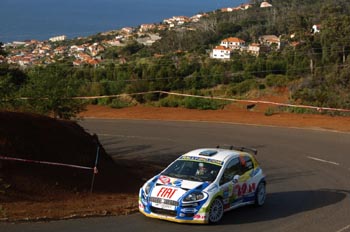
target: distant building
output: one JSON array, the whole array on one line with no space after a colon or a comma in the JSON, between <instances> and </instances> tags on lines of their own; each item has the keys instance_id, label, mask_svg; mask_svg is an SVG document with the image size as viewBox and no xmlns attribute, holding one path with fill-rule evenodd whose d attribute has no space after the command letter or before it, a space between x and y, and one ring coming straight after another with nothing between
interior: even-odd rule
<instances>
[{"instance_id":1,"label":"distant building","mask_svg":"<svg viewBox=\"0 0 350 232\"><path fill-rule=\"evenodd\" d=\"M87 49L91 52L89 53L93 56L97 56L97 55L105 50L105 48L97 43L93 43L95 44L88 46L88 48Z\"/></svg>"},{"instance_id":2,"label":"distant building","mask_svg":"<svg viewBox=\"0 0 350 232\"><path fill-rule=\"evenodd\" d=\"M222 8L221 11L224 12L231 12L241 10L241 8L240 7L236 7L232 8L233 7L229 7L227 8Z\"/></svg>"},{"instance_id":3,"label":"distant building","mask_svg":"<svg viewBox=\"0 0 350 232\"><path fill-rule=\"evenodd\" d=\"M67 36L63 35L59 36L49 38L49 41L53 42L57 42L66 40L67 38Z\"/></svg>"},{"instance_id":4,"label":"distant building","mask_svg":"<svg viewBox=\"0 0 350 232\"><path fill-rule=\"evenodd\" d=\"M233 50L238 50L242 48L244 45L245 47L245 41L239 38L235 37L230 37L228 38L227 38L223 40L222 40L220 45Z\"/></svg>"},{"instance_id":5,"label":"distant building","mask_svg":"<svg viewBox=\"0 0 350 232\"><path fill-rule=\"evenodd\" d=\"M112 40L106 41L107 44L111 46L122 46L122 44L120 40L118 39L114 39Z\"/></svg>"},{"instance_id":6,"label":"distant building","mask_svg":"<svg viewBox=\"0 0 350 232\"><path fill-rule=\"evenodd\" d=\"M146 32L151 30L155 30L156 29L156 25L154 24L141 24L140 27L139 31L142 32Z\"/></svg>"},{"instance_id":7,"label":"distant building","mask_svg":"<svg viewBox=\"0 0 350 232\"><path fill-rule=\"evenodd\" d=\"M197 14L193 16L190 18L190 21L195 22L199 22L199 20L203 17L205 17L209 15L207 14Z\"/></svg>"},{"instance_id":8,"label":"distant building","mask_svg":"<svg viewBox=\"0 0 350 232\"><path fill-rule=\"evenodd\" d=\"M241 5L237 7L233 7L223 8L220 10L223 12L230 12L242 10L246 10L252 7L252 5L250 4L241 4Z\"/></svg>"},{"instance_id":9,"label":"distant building","mask_svg":"<svg viewBox=\"0 0 350 232\"><path fill-rule=\"evenodd\" d=\"M320 33L321 27L321 25L317 24L318 25L313 25L311 31L313 34Z\"/></svg>"},{"instance_id":10,"label":"distant building","mask_svg":"<svg viewBox=\"0 0 350 232\"><path fill-rule=\"evenodd\" d=\"M279 50L281 47L281 42L280 38L275 35L264 35L259 37L259 42L262 44L266 45L270 47L273 45L275 45L277 50Z\"/></svg>"},{"instance_id":11,"label":"distant building","mask_svg":"<svg viewBox=\"0 0 350 232\"><path fill-rule=\"evenodd\" d=\"M12 46L16 47L17 46L21 46L26 45L26 42L18 41L13 41L12 44Z\"/></svg>"},{"instance_id":12,"label":"distant building","mask_svg":"<svg viewBox=\"0 0 350 232\"><path fill-rule=\"evenodd\" d=\"M262 53L265 53L271 50L270 49L268 46L256 43L253 43L248 46L247 52L252 54L256 56L258 56Z\"/></svg>"},{"instance_id":13,"label":"distant building","mask_svg":"<svg viewBox=\"0 0 350 232\"><path fill-rule=\"evenodd\" d=\"M253 5L251 4L241 4L240 7L242 10L246 10L253 7Z\"/></svg>"},{"instance_id":14,"label":"distant building","mask_svg":"<svg viewBox=\"0 0 350 232\"><path fill-rule=\"evenodd\" d=\"M271 7L273 6L269 3L265 1L261 3L260 6L262 8L266 8Z\"/></svg>"},{"instance_id":15,"label":"distant building","mask_svg":"<svg viewBox=\"0 0 350 232\"><path fill-rule=\"evenodd\" d=\"M212 50L211 57L212 58L217 59L221 59L225 60L230 59L231 51L230 49L225 47L226 46L217 46Z\"/></svg>"},{"instance_id":16,"label":"distant building","mask_svg":"<svg viewBox=\"0 0 350 232\"><path fill-rule=\"evenodd\" d=\"M134 32L134 28L130 27L125 27L121 29L121 32L125 34L130 34Z\"/></svg>"},{"instance_id":17,"label":"distant building","mask_svg":"<svg viewBox=\"0 0 350 232\"><path fill-rule=\"evenodd\" d=\"M172 18L164 19L163 22L164 24L168 24L170 26L168 27L173 27L177 25L183 25L185 23L190 22L190 18L185 16L173 16Z\"/></svg>"}]
</instances>

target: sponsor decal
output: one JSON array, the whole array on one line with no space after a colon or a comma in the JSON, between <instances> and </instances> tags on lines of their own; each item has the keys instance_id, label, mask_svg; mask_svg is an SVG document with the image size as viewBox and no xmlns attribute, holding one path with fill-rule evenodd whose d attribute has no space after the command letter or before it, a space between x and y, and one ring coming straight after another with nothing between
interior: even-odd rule
<instances>
[{"instance_id":1,"label":"sponsor decal","mask_svg":"<svg viewBox=\"0 0 350 232\"><path fill-rule=\"evenodd\" d=\"M259 168L254 169L251 173L250 176L253 177L258 174L261 169Z\"/></svg>"},{"instance_id":2,"label":"sponsor decal","mask_svg":"<svg viewBox=\"0 0 350 232\"><path fill-rule=\"evenodd\" d=\"M248 185L248 184L245 183L241 185L236 185L234 188L234 192L236 196L240 197L248 193L255 192L256 188L256 183L252 183Z\"/></svg>"},{"instance_id":3,"label":"sponsor decal","mask_svg":"<svg viewBox=\"0 0 350 232\"><path fill-rule=\"evenodd\" d=\"M191 160L201 162L211 163L212 164L222 166L223 164L223 162L222 161L208 158L200 157L187 156L183 156L178 159L183 160Z\"/></svg>"},{"instance_id":4,"label":"sponsor decal","mask_svg":"<svg viewBox=\"0 0 350 232\"><path fill-rule=\"evenodd\" d=\"M229 196L229 192L230 190L228 186L224 186L226 187L222 188L223 194L223 198L228 198Z\"/></svg>"},{"instance_id":5,"label":"sponsor decal","mask_svg":"<svg viewBox=\"0 0 350 232\"><path fill-rule=\"evenodd\" d=\"M179 179L175 180L172 182L172 185L177 187L181 187L183 180Z\"/></svg>"},{"instance_id":6,"label":"sponsor decal","mask_svg":"<svg viewBox=\"0 0 350 232\"><path fill-rule=\"evenodd\" d=\"M193 219L202 220L206 219L205 218L205 216L203 215L197 214L193 216Z\"/></svg>"},{"instance_id":7,"label":"sponsor decal","mask_svg":"<svg viewBox=\"0 0 350 232\"><path fill-rule=\"evenodd\" d=\"M163 176L163 175L159 177L159 181L160 180L162 184L166 185L170 183L171 179L169 177L165 176Z\"/></svg>"},{"instance_id":8,"label":"sponsor decal","mask_svg":"<svg viewBox=\"0 0 350 232\"><path fill-rule=\"evenodd\" d=\"M157 194L157 197L166 198L171 199L173 195L174 195L177 190L177 189L165 187L162 187Z\"/></svg>"}]
</instances>

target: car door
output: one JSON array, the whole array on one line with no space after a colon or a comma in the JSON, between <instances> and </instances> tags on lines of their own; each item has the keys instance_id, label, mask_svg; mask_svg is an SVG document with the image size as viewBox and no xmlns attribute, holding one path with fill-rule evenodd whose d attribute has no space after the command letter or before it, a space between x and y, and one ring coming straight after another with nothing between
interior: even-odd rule
<instances>
[{"instance_id":1,"label":"car door","mask_svg":"<svg viewBox=\"0 0 350 232\"><path fill-rule=\"evenodd\" d=\"M256 181L252 176L252 174L254 170L254 164L252 160L249 155L241 155L239 158L241 166L241 175L239 178L239 183L237 186L238 195L242 197L242 202L249 202L254 200L254 195L257 185Z\"/></svg>"},{"instance_id":2,"label":"car door","mask_svg":"<svg viewBox=\"0 0 350 232\"><path fill-rule=\"evenodd\" d=\"M238 194L237 190L237 186L239 186L239 182L237 180L233 180L236 175L240 175L242 174L241 169L241 164L240 159L236 157L229 161L223 172L223 174L221 177L220 182L219 180L220 190L224 193L222 193L224 208L226 210L234 206L236 202L238 202L242 196Z\"/></svg>"}]
</instances>

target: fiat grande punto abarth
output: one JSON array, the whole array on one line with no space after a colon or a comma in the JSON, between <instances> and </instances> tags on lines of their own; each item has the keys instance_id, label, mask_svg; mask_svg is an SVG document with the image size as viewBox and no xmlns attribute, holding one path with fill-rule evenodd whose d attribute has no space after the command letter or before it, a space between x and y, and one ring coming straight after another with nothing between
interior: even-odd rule
<instances>
[{"instance_id":1,"label":"fiat grande punto abarth","mask_svg":"<svg viewBox=\"0 0 350 232\"><path fill-rule=\"evenodd\" d=\"M163 171L146 182L139 191L139 211L146 216L166 220L183 223L216 223L220 221L224 212L238 207L253 204L260 207L264 204L266 195L266 185L265 176L254 155L256 155L256 150L243 147L235 147L231 146L230 149L212 148L197 149L189 152L181 156L173 162Z\"/></svg>"}]
</instances>

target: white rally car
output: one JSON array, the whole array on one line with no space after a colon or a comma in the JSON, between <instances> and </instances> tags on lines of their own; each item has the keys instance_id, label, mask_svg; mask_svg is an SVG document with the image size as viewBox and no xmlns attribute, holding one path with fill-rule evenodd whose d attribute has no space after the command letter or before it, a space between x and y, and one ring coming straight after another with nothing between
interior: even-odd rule
<instances>
[{"instance_id":1,"label":"white rally car","mask_svg":"<svg viewBox=\"0 0 350 232\"><path fill-rule=\"evenodd\" d=\"M241 206L253 204L260 206L264 205L266 194L266 185L265 176L254 156L257 152L253 149L242 147L235 147L231 146L230 149L212 148L199 149L191 151L181 156L173 162L163 171L146 182L139 192L139 211L149 217L184 223L216 223L220 221L224 212Z\"/></svg>"}]
</instances>

